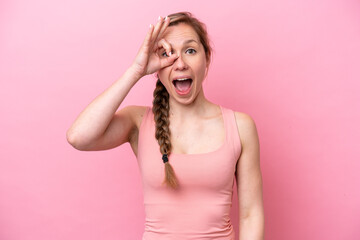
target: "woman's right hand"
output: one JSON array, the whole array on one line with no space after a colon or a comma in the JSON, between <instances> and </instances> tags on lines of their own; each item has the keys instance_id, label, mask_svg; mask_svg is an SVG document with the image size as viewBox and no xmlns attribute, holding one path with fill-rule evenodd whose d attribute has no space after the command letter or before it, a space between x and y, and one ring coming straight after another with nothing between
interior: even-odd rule
<instances>
[{"instance_id":1,"label":"woman's right hand","mask_svg":"<svg viewBox=\"0 0 360 240\"><path fill-rule=\"evenodd\" d=\"M172 54L171 49L171 45L164 39L162 39L163 34L167 28L170 22L169 16L164 19L160 16L157 23L154 27L151 23L148 32L141 46L133 63L131 67L140 78L146 75L151 74L163 68L171 65L178 56L176 54ZM161 55L158 51L162 48L166 50L167 57Z\"/></svg>"}]
</instances>

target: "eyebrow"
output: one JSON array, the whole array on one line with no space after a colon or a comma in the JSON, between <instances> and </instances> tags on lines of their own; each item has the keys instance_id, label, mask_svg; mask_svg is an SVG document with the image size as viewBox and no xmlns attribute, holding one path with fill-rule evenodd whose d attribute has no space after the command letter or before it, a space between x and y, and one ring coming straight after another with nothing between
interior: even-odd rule
<instances>
[{"instance_id":1,"label":"eyebrow","mask_svg":"<svg viewBox=\"0 0 360 240\"><path fill-rule=\"evenodd\" d=\"M186 44L192 42L194 42L199 43L197 41L193 39L188 39L190 40L187 40L183 43Z\"/></svg>"},{"instance_id":2,"label":"eyebrow","mask_svg":"<svg viewBox=\"0 0 360 240\"><path fill-rule=\"evenodd\" d=\"M197 41L193 39L190 39L183 42L184 45L189 43L194 42L198 44L198 42ZM163 47L159 47L158 51L159 50L164 50L164 48Z\"/></svg>"}]
</instances>

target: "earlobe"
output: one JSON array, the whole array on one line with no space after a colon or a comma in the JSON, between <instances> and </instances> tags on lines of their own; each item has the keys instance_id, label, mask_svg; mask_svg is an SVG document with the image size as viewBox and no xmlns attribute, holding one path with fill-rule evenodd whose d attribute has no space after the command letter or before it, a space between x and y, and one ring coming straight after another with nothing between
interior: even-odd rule
<instances>
[{"instance_id":1,"label":"earlobe","mask_svg":"<svg viewBox=\"0 0 360 240\"><path fill-rule=\"evenodd\" d=\"M205 73L205 77L207 77L208 72L209 68L207 65Z\"/></svg>"}]
</instances>

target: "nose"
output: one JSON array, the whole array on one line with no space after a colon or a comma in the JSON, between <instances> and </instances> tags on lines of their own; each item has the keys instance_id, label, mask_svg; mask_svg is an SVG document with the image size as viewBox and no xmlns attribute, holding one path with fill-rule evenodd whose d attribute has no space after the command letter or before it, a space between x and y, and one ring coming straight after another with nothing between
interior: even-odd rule
<instances>
[{"instance_id":1,"label":"nose","mask_svg":"<svg viewBox=\"0 0 360 240\"><path fill-rule=\"evenodd\" d=\"M178 71L185 70L186 70L188 66L183 58L184 57L180 54L178 58L175 60L173 64L174 70L180 70Z\"/></svg>"}]
</instances>

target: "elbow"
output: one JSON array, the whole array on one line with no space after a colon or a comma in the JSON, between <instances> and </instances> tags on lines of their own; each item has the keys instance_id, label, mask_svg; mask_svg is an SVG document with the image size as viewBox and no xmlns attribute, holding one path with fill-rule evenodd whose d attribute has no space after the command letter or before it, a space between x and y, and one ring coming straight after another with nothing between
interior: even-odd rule
<instances>
[{"instance_id":1,"label":"elbow","mask_svg":"<svg viewBox=\"0 0 360 240\"><path fill-rule=\"evenodd\" d=\"M78 137L73 133L69 130L68 130L66 134L66 138L68 143L76 149L81 151L84 150L82 146L79 144Z\"/></svg>"},{"instance_id":2,"label":"elbow","mask_svg":"<svg viewBox=\"0 0 360 240\"><path fill-rule=\"evenodd\" d=\"M240 213L239 218L245 220L249 219L253 219L264 218L264 210L263 205L259 205L245 211L246 210L240 211Z\"/></svg>"}]
</instances>

